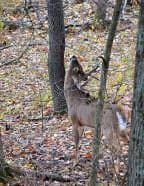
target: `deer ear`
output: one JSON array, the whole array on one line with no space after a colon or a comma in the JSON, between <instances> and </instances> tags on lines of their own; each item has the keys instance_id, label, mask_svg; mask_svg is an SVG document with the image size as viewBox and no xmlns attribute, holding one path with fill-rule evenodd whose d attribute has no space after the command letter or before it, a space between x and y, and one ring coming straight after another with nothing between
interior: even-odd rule
<instances>
[{"instance_id":1,"label":"deer ear","mask_svg":"<svg viewBox=\"0 0 144 186\"><path fill-rule=\"evenodd\" d=\"M74 73L78 73L79 72L79 68L78 67L74 67L73 70Z\"/></svg>"}]
</instances>

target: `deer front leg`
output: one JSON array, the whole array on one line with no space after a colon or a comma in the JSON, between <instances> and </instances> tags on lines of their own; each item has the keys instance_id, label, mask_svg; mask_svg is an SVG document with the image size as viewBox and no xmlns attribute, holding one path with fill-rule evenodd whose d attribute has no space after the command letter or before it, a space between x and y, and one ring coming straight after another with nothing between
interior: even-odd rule
<instances>
[{"instance_id":1,"label":"deer front leg","mask_svg":"<svg viewBox=\"0 0 144 186\"><path fill-rule=\"evenodd\" d=\"M79 163L78 162L78 156L79 142L79 136L78 123L76 122L74 123L73 124L73 130L75 145L75 164Z\"/></svg>"},{"instance_id":2,"label":"deer front leg","mask_svg":"<svg viewBox=\"0 0 144 186\"><path fill-rule=\"evenodd\" d=\"M82 127L79 127L79 138L81 139L83 135L84 131L84 127L80 126Z\"/></svg>"}]
</instances>

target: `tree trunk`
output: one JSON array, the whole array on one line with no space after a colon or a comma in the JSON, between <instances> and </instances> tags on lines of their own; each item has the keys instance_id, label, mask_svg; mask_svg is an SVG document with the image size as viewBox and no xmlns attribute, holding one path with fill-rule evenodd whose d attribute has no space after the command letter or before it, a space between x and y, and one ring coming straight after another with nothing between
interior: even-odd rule
<instances>
[{"instance_id":1,"label":"tree trunk","mask_svg":"<svg viewBox=\"0 0 144 186\"><path fill-rule=\"evenodd\" d=\"M1 183L6 183L9 179L10 174L9 170L9 166L8 165L5 161L3 151L3 146L1 138L1 129L0 132L0 183L3 182Z\"/></svg>"},{"instance_id":2,"label":"tree trunk","mask_svg":"<svg viewBox=\"0 0 144 186\"><path fill-rule=\"evenodd\" d=\"M103 24L104 26L106 19L106 14L107 4L107 0L89 0L92 10L95 12L95 16L96 22L100 23L98 24Z\"/></svg>"},{"instance_id":3,"label":"tree trunk","mask_svg":"<svg viewBox=\"0 0 144 186\"><path fill-rule=\"evenodd\" d=\"M97 182L98 164L99 149L100 143L101 125L103 108L104 104L105 91L106 89L107 76L109 65L110 58L113 42L114 36L115 38L116 29L118 22L120 14L120 9L122 4L122 0L117 0L114 11L113 16L112 23L110 27L110 28L106 45L104 55L105 63L103 63L102 67L100 84L99 95L98 94L99 99L99 103L96 109L95 124L95 132L93 142L93 161L91 175L90 185L93 186L97 185L96 180Z\"/></svg>"},{"instance_id":4,"label":"tree trunk","mask_svg":"<svg viewBox=\"0 0 144 186\"><path fill-rule=\"evenodd\" d=\"M64 79L65 73L64 64L64 60L65 40L64 21L63 11L63 7L62 0L47 0L48 17L49 37L49 43L48 62L49 78L51 86L52 98L53 100L54 110L56 113L60 113L66 111L66 103L64 95Z\"/></svg>"},{"instance_id":5,"label":"tree trunk","mask_svg":"<svg viewBox=\"0 0 144 186\"><path fill-rule=\"evenodd\" d=\"M132 118L131 129L131 134L128 159L129 157L128 166L128 185L131 186L143 186L144 184L144 0L141 0L140 7L139 23L138 30L137 44L136 51L135 71L134 84L133 106Z\"/></svg>"}]
</instances>

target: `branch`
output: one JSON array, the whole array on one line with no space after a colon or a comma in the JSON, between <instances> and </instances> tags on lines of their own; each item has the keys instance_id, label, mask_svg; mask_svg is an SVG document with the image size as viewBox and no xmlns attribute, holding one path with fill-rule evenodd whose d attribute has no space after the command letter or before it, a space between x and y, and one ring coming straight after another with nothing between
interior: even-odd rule
<instances>
[{"instance_id":1,"label":"branch","mask_svg":"<svg viewBox=\"0 0 144 186\"><path fill-rule=\"evenodd\" d=\"M0 68L6 65L9 65L15 62L16 64L18 60L19 61L27 51L29 47L29 45L28 43L25 49L24 49L20 55L19 57L18 55L18 57L11 60L5 62L1 62L2 64L1 63ZM31 41L31 40L30 39L30 41Z\"/></svg>"},{"instance_id":2,"label":"branch","mask_svg":"<svg viewBox=\"0 0 144 186\"><path fill-rule=\"evenodd\" d=\"M9 171L15 175L16 176L26 176L30 178L31 177L35 177L43 180L44 181L52 181L67 182L72 182L77 181L69 177L64 177L60 174L59 174L43 173L35 171L29 171L21 170L20 168L16 167L9 167Z\"/></svg>"},{"instance_id":3,"label":"branch","mask_svg":"<svg viewBox=\"0 0 144 186\"><path fill-rule=\"evenodd\" d=\"M43 46L47 46L47 44L48 43L44 42L30 41L32 42L28 44L29 47L33 46L32 47L36 46L40 46L38 45ZM0 51L13 47L17 47L18 46L13 44L11 45L1 46L0 49ZM25 45L21 45L21 47L25 47Z\"/></svg>"},{"instance_id":4,"label":"branch","mask_svg":"<svg viewBox=\"0 0 144 186\"><path fill-rule=\"evenodd\" d=\"M48 121L54 117L50 114L51 115L45 116L33 117L26 119L29 121L36 121L47 120Z\"/></svg>"},{"instance_id":5,"label":"branch","mask_svg":"<svg viewBox=\"0 0 144 186\"><path fill-rule=\"evenodd\" d=\"M5 46L2 46L0 47L0 51L14 46L15 45L9 45Z\"/></svg>"},{"instance_id":6,"label":"branch","mask_svg":"<svg viewBox=\"0 0 144 186\"><path fill-rule=\"evenodd\" d=\"M29 43L30 44L32 39L34 35L34 30L33 28L32 34L30 38L28 43L26 44L26 48L24 49L20 55L20 56L17 57L17 58L10 60L6 62L1 62L2 64L1 63L0 68L6 65L9 65L20 60L27 51L29 47ZM28 16L30 20L30 21L32 24L33 27L33 23L30 16L29 17L29 13Z\"/></svg>"}]
</instances>

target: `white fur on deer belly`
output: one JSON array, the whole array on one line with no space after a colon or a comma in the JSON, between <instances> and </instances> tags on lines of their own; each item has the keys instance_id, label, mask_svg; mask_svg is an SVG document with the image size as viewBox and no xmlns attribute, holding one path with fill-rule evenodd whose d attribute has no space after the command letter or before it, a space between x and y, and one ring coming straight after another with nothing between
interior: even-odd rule
<instances>
[{"instance_id":1,"label":"white fur on deer belly","mask_svg":"<svg viewBox=\"0 0 144 186\"><path fill-rule=\"evenodd\" d=\"M119 127L120 131L124 131L126 128L126 122L123 118L119 112L116 112L116 113L118 120Z\"/></svg>"}]
</instances>

